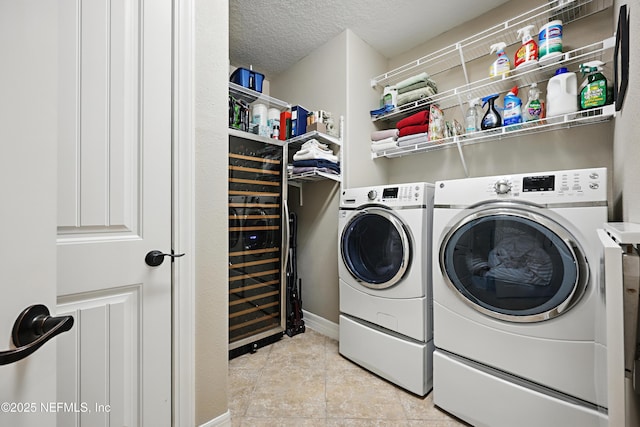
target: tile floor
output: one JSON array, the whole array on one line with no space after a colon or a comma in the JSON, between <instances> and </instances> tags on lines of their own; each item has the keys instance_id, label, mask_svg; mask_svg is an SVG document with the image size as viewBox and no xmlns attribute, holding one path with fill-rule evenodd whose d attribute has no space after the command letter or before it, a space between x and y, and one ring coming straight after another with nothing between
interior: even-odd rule
<instances>
[{"instance_id":1,"label":"tile floor","mask_svg":"<svg viewBox=\"0 0 640 427\"><path fill-rule=\"evenodd\" d=\"M254 354L245 354L229 361L229 405L233 426L271 427L278 426L355 426L400 427L427 426L440 427L467 426L433 406L431 393L424 398L417 397L366 371L338 354L338 342L308 328L305 333L292 337L284 336L280 341L260 349Z\"/></svg>"}]
</instances>

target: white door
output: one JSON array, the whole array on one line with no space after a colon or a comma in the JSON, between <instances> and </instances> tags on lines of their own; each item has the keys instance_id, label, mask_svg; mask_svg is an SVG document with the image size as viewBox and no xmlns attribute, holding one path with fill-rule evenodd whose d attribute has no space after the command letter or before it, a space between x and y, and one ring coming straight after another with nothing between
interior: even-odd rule
<instances>
[{"instance_id":1,"label":"white door","mask_svg":"<svg viewBox=\"0 0 640 427\"><path fill-rule=\"evenodd\" d=\"M56 248L55 244L56 174L56 72L57 22L48 18L57 14L55 2L40 0L0 0L0 50L3 59L0 68L0 280L0 351L5 352L12 348L11 332L14 322L23 309L34 304L44 304L55 314ZM0 426L30 427L55 425L56 413L44 411L48 402L56 402L56 346L59 335L45 344L32 355L16 363L0 366Z\"/></svg>"},{"instance_id":2,"label":"white door","mask_svg":"<svg viewBox=\"0 0 640 427\"><path fill-rule=\"evenodd\" d=\"M171 419L171 258L165 258L161 265L152 267L145 264L145 255L152 250L171 252L171 96L172 0L59 0L59 45L58 81L59 87L58 172L58 272L57 276L58 314L71 314L76 320L76 326L58 341L58 400L75 403L81 411L64 411L58 414L58 426L170 426Z\"/></svg>"}]
</instances>

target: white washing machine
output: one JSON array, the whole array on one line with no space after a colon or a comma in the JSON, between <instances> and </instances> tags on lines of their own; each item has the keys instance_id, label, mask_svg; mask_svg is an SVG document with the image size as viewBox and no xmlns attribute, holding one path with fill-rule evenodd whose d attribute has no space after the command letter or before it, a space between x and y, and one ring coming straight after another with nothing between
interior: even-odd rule
<instances>
[{"instance_id":1,"label":"white washing machine","mask_svg":"<svg viewBox=\"0 0 640 427\"><path fill-rule=\"evenodd\" d=\"M430 257L434 185L426 183L410 183L406 184L347 189L341 194L339 216L339 261L340 317L339 350L342 355L384 378L418 395L426 395L432 388L431 360L433 349L431 318Z\"/></svg>"},{"instance_id":2,"label":"white washing machine","mask_svg":"<svg viewBox=\"0 0 640 427\"><path fill-rule=\"evenodd\" d=\"M474 178L436 182L434 205L433 273L434 322L434 403L443 409L476 426L607 426L605 301L599 273L600 248L597 231L607 220L607 176L605 168L587 169Z\"/></svg>"}]
</instances>

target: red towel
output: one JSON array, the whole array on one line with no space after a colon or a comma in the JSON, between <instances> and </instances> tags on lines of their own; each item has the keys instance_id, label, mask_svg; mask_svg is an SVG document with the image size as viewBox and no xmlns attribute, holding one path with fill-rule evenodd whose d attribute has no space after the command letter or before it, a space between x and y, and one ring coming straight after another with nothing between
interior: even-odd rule
<instances>
[{"instance_id":1,"label":"red towel","mask_svg":"<svg viewBox=\"0 0 640 427\"><path fill-rule=\"evenodd\" d=\"M409 126L414 126L428 124L429 112L428 110L424 110L407 117L399 121L396 126L399 129Z\"/></svg>"},{"instance_id":2,"label":"red towel","mask_svg":"<svg viewBox=\"0 0 640 427\"><path fill-rule=\"evenodd\" d=\"M399 130L399 134L398 136L400 137L417 134L422 133L426 133L428 130L428 124L422 124L424 125L419 125L407 126L400 129Z\"/></svg>"}]
</instances>

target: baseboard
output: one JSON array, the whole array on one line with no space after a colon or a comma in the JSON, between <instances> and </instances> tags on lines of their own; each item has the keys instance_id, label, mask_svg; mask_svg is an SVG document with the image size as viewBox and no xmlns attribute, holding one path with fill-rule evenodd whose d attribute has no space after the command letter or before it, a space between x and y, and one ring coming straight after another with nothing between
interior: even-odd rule
<instances>
[{"instance_id":1,"label":"baseboard","mask_svg":"<svg viewBox=\"0 0 640 427\"><path fill-rule=\"evenodd\" d=\"M331 338L337 340L339 339L339 325L317 315L304 310L303 311L303 319L305 323L305 326L313 330Z\"/></svg>"},{"instance_id":2,"label":"baseboard","mask_svg":"<svg viewBox=\"0 0 640 427\"><path fill-rule=\"evenodd\" d=\"M231 426L231 417L230 412L228 409L225 413L205 423L200 425L199 427L227 427Z\"/></svg>"}]
</instances>

